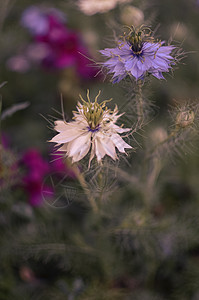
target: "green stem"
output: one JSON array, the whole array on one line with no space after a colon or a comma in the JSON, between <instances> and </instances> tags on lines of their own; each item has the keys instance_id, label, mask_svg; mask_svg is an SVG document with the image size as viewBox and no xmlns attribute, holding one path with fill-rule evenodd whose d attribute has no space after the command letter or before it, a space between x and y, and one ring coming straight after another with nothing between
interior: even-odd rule
<instances>
[{"instance_id":1,"label":"green stem","mask_svg":"<svg viewBox=\"0 0 199 300\"><path fill-rule=\"evenodd\" d=\"M163 145L177 135L178 130L176 127L168 136L168 137L154 146L149 152L145 159L144 158L143 166L142 171L143 169L142 178L143 184L145 185L145 189L143 191L143 196L145 204L149 207L151 200L155 196L154 191L155 184L163 166L159 157L157 156L151 156L157 149L159 146ZM150 169L149 163L151 163L151 169L149 174L149 167ZM151 160L150 162L150 158L152 158Z\"/></svg>"},{"instance_id":2,"label":"green stem","mask_svg":"<svg viewBox=\"0 0 199 300\"><path fill-rule=\"evenodd\" d=\"M100 191L99 198L99 205L101 205L101 203L103 195L103 175L101 171L100 171L98 175L98 182Z\"/></svg>"},{"instance_id":3,"label":"green stem","mask_svg":"<svg viewBox=\"0 0 199 300\"><path fill-rule=\"evenodd\" d=\"M90 192L90 191L83 175L79 170L77 166L74 165L72 168L72 169L76 176L79 181L79 182L87 197L89 201L90 205L95 213L99 212L98 211L98 208L96 203L95 200Z\"/></svg>"},{"instance_id":4,"label":"green stem","mask_svg":"<svg viewBox=\"0 0 199 300\"><path fill-rule=\"evenodd\" d=\"M140 80L138 80L137 84L136 97L137 107L138 121L139 121L143 120L144 116L143 103L142 86L142 81Z\"/></svg>"},{"instance_id":5,"label":"green stem","mask_svg":"<svg viewBox=\"0 0 199 300\"><path fill-rule=\"evenodd\" d=\"M177 127L176 129L171 132L166 139L165 139L157 144L150 150L148 156L147 154L146 160L148 160L153 152L155 152L158 147L165 144L167 142L172 138L175 136L178 131Z\"/></svg>"}]
</instances>

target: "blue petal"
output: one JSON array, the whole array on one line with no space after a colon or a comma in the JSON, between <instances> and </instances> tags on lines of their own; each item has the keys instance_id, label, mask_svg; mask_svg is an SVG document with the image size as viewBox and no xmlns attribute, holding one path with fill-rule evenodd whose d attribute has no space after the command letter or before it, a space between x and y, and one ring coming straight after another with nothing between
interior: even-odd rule
<instances>
[{"instance_id":1,"label":"blue petal","mask_svg":"<svg viewBox=\"0 0 199 300\"><path fill-rule=\"evenodd\" d=\"M157 68L159 68L167 70L169 66L169 64L163 59L157 56L156 57L153 62L154 63L154 67Z\"/></svg>"},{"instance_id":2,"label":"blue petal","mask_svg":"<svg viewBox=\"0 0 199 300\"><path fill-rule=\"evenodd\" d=\"M150 72L153 76L159 79L166 79L164 77L160 71L153 71L151 72Z\"/></svg>"},{"instance_id":3,"label":"blue petal","mask_svg":"<svg viewBox=\"0 0 199 300\"><path fill-rule=\"evenodd\" d=\"M123 75L117 76L115 76L117 77L113 76L112 81L113 85L115 83L121 82L120 81L126 77L126 74Z\"/></svg>"},{"instance_id":4,"label":"blue petal","mask_svg":"<svg viewBox=\"0 0 199 300\"><path fill-rule=\"evenodd\" d=\"M139 68L136 63L134 67L131 71L131 73L136 79L136 80L143 76L145 73L146 72L140 69Z\"/></svg>"},{"instance_id":5,"label":"blue petal","mask_svg":"<svg viewBox=\"0 0 199 300\"><path fill-rule=\"evenodd\" d=\"M130 57L125 63L125 67L127 71L131 71L132 68L134 68L136 63L137 63L138 59L137 57Z\"/></svg>"},{"instance_id":6,"label":"blue petal","mask_svg":"<svg viewBox=\"0 0 199 300\"><path fill-rule=\"evenodd\" d=\"M148 55L152 54L150 55L154 55L156 51L157 51L160 46L160 44L158 43L153 43L145 42L143 45L143 53Z\"/></svg>"},{"instance_id":7,"label":"blue petal","mask_svg":"<svg viewBox=\"0 0 199 300\"><path fill-rule=\"evenodd\" d=\"M143 65L144 64L146 69L148 70L149 69L153 66L153 59L155 58L148 56L150 57L145 56L144 59Z\"/></svg>"}]
</instances>

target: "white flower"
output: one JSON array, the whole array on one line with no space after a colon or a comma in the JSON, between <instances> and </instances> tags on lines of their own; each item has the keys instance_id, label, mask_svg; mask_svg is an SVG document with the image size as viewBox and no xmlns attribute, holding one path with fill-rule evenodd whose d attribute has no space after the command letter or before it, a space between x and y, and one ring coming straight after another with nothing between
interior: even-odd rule
<instances>
[{"instance_id":1,"label":"white flower","mask_svg":"<svg viewBox=\"0 0 199 300\"><path fill-rule=\"evenodd\" d=\"M97 13L104 13L109 11L110 10L115 8L117 4L122 3L128 2L131 0L79 0L77 5L81 11L87 15L93 15Z\"/></svg>"},{"instance_id":2,"label":"white flower","mask_svg":"<svg viewBox=\"0 0 199 300\"><path fill-rule=\"evenodd\" d=\"M72 162L76 162L79 161L88 154L89 150L91 149L89 164L96 154L97 162L101 162L102 158L106 155L110 156L113 160L117 160L116 147L120 152L125 153L125 148L133 148L123 140L119 134L130 131L129 127L125 129L115 124L118 119L122 114L118 115L118 110L117 105L113 111L112 111L106 107L107 99L100 104L96 102L101 92L97 95L94 102L91 102L89 96L89 91L87 92L88 102L87 102L80 96L82 103L78 102L77 106L77 110L74 114L73 121L69 122L59 120L55 121L55 130L59 133L49 141L58 144L55 146L61 146L56 150L66 152L66 156L72 158Z\"/></svg>"}]
</instances>

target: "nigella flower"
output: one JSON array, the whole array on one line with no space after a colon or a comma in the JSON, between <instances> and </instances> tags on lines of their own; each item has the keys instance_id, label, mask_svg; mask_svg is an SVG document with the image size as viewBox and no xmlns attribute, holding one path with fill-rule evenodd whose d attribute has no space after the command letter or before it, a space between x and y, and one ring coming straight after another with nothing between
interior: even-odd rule
<instances>
[{"instance_id":1,"label":"nigella flower","mask_svg":"<svg viewBox=\"0 0 199 300\"><path fill-rule=\"evenodd\" d=\"M141 26L139 30L137 30L131 25L130 31L123 41L120 40L118 47L114 48L107 48L100 51L103 55L110 59L102 64L109 69L109 73L113 73L113 83L116 83L120 81L128 75L133 76L136 80L143 79L146 74L149 73L159 79L164 79L162 72L169 72L169 70L174 63L174 59L171 55L172 50L176 47L172 46L163 46L164 42L155 42L153 38L149 36Z\"/></svg>"},{"instance_id":2,"label":"nigella flower","mask_svg":"<svg viewBox=\"0 0 199 300\"><path fill-rule=\"evenodd\" d=\"M118 115L118 110L117 105L113 111L112 111L106 107L106 100L99 104L97 100L100 94L100 91L93 102L91 102L89 96L89 90L87 93L88 103L80 96L82 103L78 102L77 106L77 110L74 114L74 120L70 122L66 122L58 119L55 123L55 129L58 133L50 142L56 143L59 147L58 151L65 152L67 157L72 158L72 162L76 162L79 161L88 154L89 150L91 149L89 164L96 154L97 162L101 162L102 158L106 155L110 156L113 160L117 160L116 147L120 152L125 153L125 148L133 148L125 142L119 134L130 131L129 127L125 129L115 124L118 119L122 114Z\"/></svg>"}]
</instances>

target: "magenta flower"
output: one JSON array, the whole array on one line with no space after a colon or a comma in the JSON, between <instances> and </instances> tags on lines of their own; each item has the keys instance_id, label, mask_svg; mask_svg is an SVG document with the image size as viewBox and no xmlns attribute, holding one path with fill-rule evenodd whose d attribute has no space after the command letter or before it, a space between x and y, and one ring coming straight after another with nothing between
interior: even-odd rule
<instances>
[{"instance_id":1,"label":"magenta flower","mask_svg":"<svg viewBox=\"0 0 199 300\"><path fill-rule=\"evenodd\" d=\"M22 159L22 163L26 166L27 171L26 175L23 178L23 186L29 196L29 203L33 206L37 206L41 205L43 201L42 196L42 189L49 190L50 190L50 187L46 186L44 188L43 184L45 177L49 173L50 169L50 168L47 162L43 160L38 150L34 149L29 149L24 155ZM51 190L52 195L53 195L53 191Z\"/></svg>"},{"instance_id":2,"label":"magenta flower","mask_svg":"<svg viewBox=\"0 0 199 300\"><path fill-rule=\"evenodd\" d=\"M58 151L52 153L52 160L50 164L51 170L53 172L57 173L57 176L59 173L61 177L64 174L68 176L69 178L74 179L76 178L76 176L72 169L67 166L66 162L64 162L63 155L63 153Z\"/></svg>"},{"instance_id":3,"label":"magenta flower","mask_svg":"<svg viewBox=\"0 0 199 300\"><path fill-rule=\"evenodd\" d=\"M34 39L33 43L28 47L27 56L34 61L38 61L43 67L50 69L61 69L69 67L74 67L80 77L86 78L91 78L95 76L97 72L96 69L90 67L91 61L85 57L90 57L89 52L82 42L81 38L78 33L67 28L62 14L58 10L50 9L43 10L37 7L32 6L23 12L21 23L27 28L28 28Z\"/></svg>"},{"instance_id":4,"label":"magenta flower","mask_svg":"<svg viewBox=\"0 0 199 300\"><path fill-rule=\"evenodd\" d=\"M75 176L71 169L67 167L63 160L61 156L57 158L53 161L49 163L43 159L40 153L37 149L29 149L23 156L21 161L23 165L26 169L26 173L22 180L23 180L23 187L28 194L29 200L30 205L35 206L40 206L43 202L43 198L48 198L54 196L54 192L53 188L45 183L47 177L54 173L58 177L68 175L70 179L75 179Z\"/></svg>"}]
</instances>

